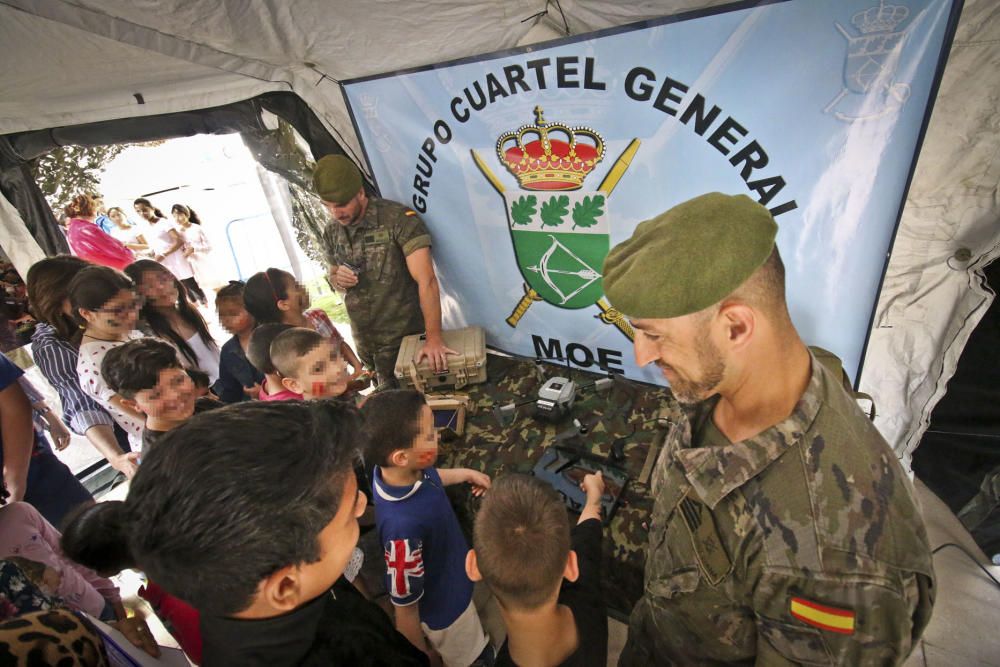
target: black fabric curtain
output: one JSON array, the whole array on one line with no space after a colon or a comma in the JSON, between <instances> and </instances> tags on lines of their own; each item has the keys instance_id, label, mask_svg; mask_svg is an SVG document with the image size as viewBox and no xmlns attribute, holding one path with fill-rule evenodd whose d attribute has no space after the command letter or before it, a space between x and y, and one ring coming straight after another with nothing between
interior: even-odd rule
<instances>
[{"instance_id":1,"label":"black fabric curtain","mask_svg":"<svg viewBox=\"0 0 1000 667\"><path fill-rule=\"evenodd\" d=\"M203 134L225 134L237 132L243 134L252 148L272 133L261 122L261 110L268 110L288 122L306 140L315 159L327 154L344 154L342 147L326 129L312 110L294 93L273 91L242 102L201 110L115 120L12 134L0 136L0 191L17 209L34 238L48 255L69 251L66 241L52 212L31 173L30 166L32 161L63 145L93 146L159 140ZM255 156L265 168L287 177L281 156L266 150L254 150Z\"/></svg>"},{"instance_id":2,"label":"black fabric curtain","mask_svg":"<svg viewBox=\"0 0 1000 667\"><path fill-rule=\"evenodd\" d=\"M956 513L988 556L1000 552L1000 413L1000 324L1000 299L996 299L970 337L961 357L955 374L948 384L947 393L932 412L930 425L913 455L913 467L916 475ZM995 292L1000 286L1000 261L996 261L984 269L988 284Z\"/></svg>"}]
</instances>

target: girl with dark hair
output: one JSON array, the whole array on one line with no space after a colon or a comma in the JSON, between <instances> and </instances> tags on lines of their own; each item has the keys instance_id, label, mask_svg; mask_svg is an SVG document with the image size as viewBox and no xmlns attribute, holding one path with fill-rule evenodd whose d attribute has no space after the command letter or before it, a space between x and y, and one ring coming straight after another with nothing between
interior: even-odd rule
<instances>
[{"instance_id":1,"label":"girl with dark hair","mask_svg":"<svg viewBox=\"0 0 1000 667\"><path fill-rule=\"evenodd\" d=\"M244 291L244 303L248 312L256 319L257 324L270 323L281 323L313 329L339 347L341 354L353 370L349 390L357 391L365 388L371 382L364 370L363 365L352 348L343 338L324 311L319 308L310 308L310 298L306 289L288 272L273 267L253 275L247 282Z\"/></svg>"},{"instance_id":2,"label":"girl with dark hair","mask_svg":"<svg viewBox=\"0 0 1000 667\"><path fill-rule=\"evenodd\" d=\"M211 384L218 380L220 351L209 331L204 319L189 300L185 287L172 272L159 263L149 260L139 260L126 268L125 272L134 282L145 301L140 316L149 327L152 334L172 344L179 351L181 361L187 367L200 370L208 374Z\"/></svg>"},{"instance_id":3,"label":"girl with dark hair","mask_svg":"<svg viewBox=\"0 0 1000 667\"><path fill-rule=\"evenodd\" d=\"M32 312L39 322L32 338L32 355L41 372L59 395L64 420L74 432L84 435L114 468L131 478L137 470L137 453L131 453L127 433L117 425L111 415L82 389L77 370L82 331L73 316L68 294L68 286L76 274L91 265L78 257L64 255L42 260L34 264L27 273L28 297Z\"/></svg>"},{"instance_id":4,"label":"girl with dark hair","mask_svg":"<svg viewBox=\"0 0 1000 667\"><path fill-rule=\"evenodd\" d=\"M148 245L143 237L142 230L139 226L130 223L124 211L119 207L113 207L108 210L107 216L111 223L111 231L109 232L112 236L120 241L131 250L135 252L142 252L148 250Z\"/></svg>"},{"instance_id":5,"label":"girl with dark hair","mask_svg":"<svg viewBox=\"0 0 1000 667\"><path fill-rule=\"evenodd\" d=\"M129 547L129 536L125 504L121 501L107 501L84 509L75 514L62 533L60 545L66 557L104 577L115 576L125 569L141 569ZM181 648L196 665L202 662L202 643L199 625L200 613L185 602L170 595L155 583L147 580L137 593L152 606L153 610L177 641Z\"/></svg>"},{"instance_id":6,"label":"girl with dark hair","mask_svg":"<svg viewBox=\"0 0 1000 667\"><path fill-rule=\"evenodd\" d=\"M120 270L135 260L132 251L121 242L105 232L96 224L97 206L95 199L87 194L83 193L75 196L65 208L64 213L68 221L66 225L67 240L73 253L83 259L105 266Z\"/></svg>"},{"instance_id":7,"label":"girl with dark hair","mask_svg":"<svg viewBox=\"0 0 1000 667\"><path fill-rule=\"evenodd\" d=\"M220 400L227 403L231 403L258 398L264 375L250 363L246 355L250 337L256 325L254 318L249 314L244 305L244 283L240 281L232 281L218 291L215 301L220 323L233 336L221 347L219 379L214 388Z\"/></svg>"},{"instance_id":8,"label":"girl with dark hair","mask_svg":"<svg viewBox=\"0 0 1000 667\"><path fill-rule=\"evenodd\" d=\"M167 220L160 210L152 206L148 199L140 198L135 200L134 205L136 212L140 214L149 225L149 230L146 239L153 253L153 259L161 264L182 282L191 294L200 301L205 301L205 296L196 282L191 264L184 252L187 243L182 229L176 223Z\"/></svg>"},{"instance_id":9,"label":"girl with dark hair","mask_svg":"<svg viewBox=\"0 0 1000 667\"><path fill-rule=\"evenodd\" d=\"M202 287L212 288L218 285L210 260L211 244L203 228L202 222L194 210L181 204L173 204L171 211L175 221L181 230L187 243L184 253L191 265L196 279L195 286L200 295L198 299L203 305L206 303ZM193 291L189 285L189 292Z\"/></svg>"},{"instance_id":10,"label":"girl with dark hair","mask_svg":"<svg viewBox=\"0 0 1000 667\"><path fill-rule=\"evenodd\" d=\"M144 335L136 329L142 298L136 294L134 283L128 276L106 267L90 266L78 271L70 282L68 290L73 316L83 329L80 341L77 368L80 385L84 392L108 411L119 425L128 433L132 450L138 452L141 448L141 437L145 416L122 403L122 399L108 386L100 371L101 363L109 350L135 338L140 338Z\"/></svg>"}]
</instances>

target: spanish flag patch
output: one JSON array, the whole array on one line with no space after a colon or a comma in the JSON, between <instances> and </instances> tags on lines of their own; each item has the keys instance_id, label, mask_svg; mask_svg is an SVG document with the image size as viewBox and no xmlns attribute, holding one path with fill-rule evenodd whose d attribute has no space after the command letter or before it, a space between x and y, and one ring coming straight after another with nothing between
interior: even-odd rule
<instances>
[{"instance_id":1,"label":"spanish flag patch","mask_svg":"<svg viewBox=\"0 0 1000 667\"><path fill-rule=\"evenodd\" d=\"M418 214L414 211L409 209L404 212L405 217L406 216L415 216Z\"/></svg>"},{"instance_id":2,"label":"spanish flag patch","mask_svg":"<svg viewBox=\"0 0 1000 667\"><path fill-rule=\"evenodd\" d=\"M808 624L821 629L842 634L853 634L855 626L855 613L849 610L840 609L823 605L797 597L792 597L790 604L790 612L796 618Z\"/></svg>"}]
</instances>

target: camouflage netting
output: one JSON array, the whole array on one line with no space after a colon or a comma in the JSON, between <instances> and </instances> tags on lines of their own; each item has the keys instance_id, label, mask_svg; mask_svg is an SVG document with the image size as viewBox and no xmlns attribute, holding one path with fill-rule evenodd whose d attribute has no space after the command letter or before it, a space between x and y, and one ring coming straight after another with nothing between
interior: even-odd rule
<instances>
[{"instance_id":1,"label":"camouflage netting","mask_svg":"<svg viewBox=\"0 0 1000 667\"><path fill-rule=\"evenodd\" d=\"M531 404L521 407L512 423L502 426L493 415L492 406L534 397L543 381L536 373L534 361L488 355L488 382L463 388L459 393L469 394L475 410L467 416L464 436L451 442L441 442L440 467L466 467L484 471L492 477L514 472L529 473L558 435L572 427L573 417L591 428L587 435L561 441L560 445L577 446L600 457L607 457L615 440L625 437L623 467L631 478L623 493L620 504L604 531L603 585L609 612L621 618L626 617L642 593L647 539L647 525L653 502L648 485L638 482L652 441L662 442L664 430L650 421L662 417L674 419L679 410L668 389L623 381L615 383L610 391L598 393L590 389L580 394L570 415L554 425L532 417ZM460 497L453 497L461 524L471 539L471 524L479 503L465 488ZM584 386L601 376L574 370L572 379ZM565 370L551 368L545 375L564 374Z\"/></svg>"},{"instance_id":2,"label":"camouflage netting","mask_svg":"<svg viewBox=\"0 0 1000 667\"><path fill-rule=\"evenodd\" d=\"M287 181L292 207L292 223L296 233L296 240L307 256L317 262L324 263L324 256L321 249L322 230L329 218L319 199L312 191L312 172L314 163L304 150L293 127L281 118L277 129L241 133L244 141L257 161L270 171L283 177Z\"/></svg>"}]
</instances>

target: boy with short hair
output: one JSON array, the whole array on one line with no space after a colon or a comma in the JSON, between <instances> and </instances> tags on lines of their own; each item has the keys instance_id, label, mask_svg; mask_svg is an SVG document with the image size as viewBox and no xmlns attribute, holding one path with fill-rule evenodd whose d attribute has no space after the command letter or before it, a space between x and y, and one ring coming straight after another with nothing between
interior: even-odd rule
<instances>
[{"instance_id":1,"label":"boy with short hair","mask_svg":"<svg viewBox=\"0 0 1000 667\"><path fill-rule=\"evenodd\" d=\"M261 385L259 399L265 401L280 401L301 399L302 395L285 388L280 375L272 362L270 351L271 344L278 335L284 331L293 328L289 325L278 323L259 324L250 337L247 350L247 358L254 367L264 374L265 378Z\"/></svg>"},{"instance_id":2,"label":"boy with short hair","mask_svg":"<svg viewBox=\"0 0 1000 667\"><path fill-rule=\"evenodd\" d=\"M373 394L362 407L367 433L366 461L374 464L373 487L378 535L384 548L387 570L387 588L395 608L396 626L415 646L430 653L427 640L447 666L492 665L494 654L472 601L473 583L465 573L464 562L468 547L443 486L465 482L473 485L473 494L482 495L490 486L490 477L472 469L436 469L438 438L432 412L423 395L413 390L394 390Z\"/></svg>"},{"instance_id":3,"label":"boy with short hair","mask_svg":"<svg viewBox=\"0 0 1000 667\"><path fill-rule=\"evenodd\" d=\"M158 442L166 432L180 425L196 412L219 406L219 402L213 398L199 396L198 389L188 370L181 365L175 348L163 341L152 338L140 338L110 349L102 361L101 374L109 388L121 397L122 404L145 415L142 439L144 451Z\"/></svg>"},{"instance_id":4,"label":"boy with short hair","mask_svg":"<svg viewBox=\"0 0 1000 667\"><path fill-rule=\"evenodd\" d=\"M206 415L197 415L168 434L145 460L132 483L125 507L131 552L150 578L200 610L204 665L426 665L426 657L394 630L386 614L340 578L359 536L357 518L367 504L351 472L361 435L355 410L333 401L255 402L233 404Z\"/></svg>"},{"instance_id":5,"label":"boy with short hair","mask_svg":"<svg viewBox=\"0 0 1000 667\"><path fill-rule=\"evenodd\" d=\"M294 327L281 332L270 345L270 358L281 379L282 384L286 390L299 394L306 400L340 396L346 393L349 380L346 361L341 355L339 346L335 346L330 340L314 330L301 327Z\"/></svg>"},{"instance_id":6,"label":"boy with short hair","mask_svg":"<svg viewBox=\"0 0 1000 667\"><path fill-rule=\"evenodd\" d=\"M472 581L484 580L496 596L508 631L508 636L497 657L496 665L603 666L607 663L608 625L601 584L601 498L604 492L604 480L599 472L585 477L580 487L586 492L587 502L571 532L564 503L557 493L542 481L528 475L512 474L498 479L485 499L475 521L473 550L467 552L466 569Z\"/></svg>"}]
</instances>

